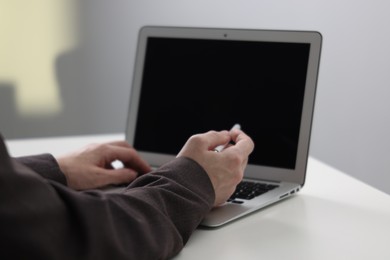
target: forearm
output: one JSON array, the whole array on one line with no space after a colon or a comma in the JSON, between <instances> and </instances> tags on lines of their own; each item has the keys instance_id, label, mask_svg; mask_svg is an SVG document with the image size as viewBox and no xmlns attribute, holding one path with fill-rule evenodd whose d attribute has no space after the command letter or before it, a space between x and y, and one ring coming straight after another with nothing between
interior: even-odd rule
<instances>
[{"instance_id":1,"label":"forearm","mask_svg":"<svg viewBox=\"0 0 390 260\"><path fill-rule=\"evenodd\" d=\"M2 233L1 238L5 256L10 253L14 256L36 256L42 258L61 259L164 259L172 257L179 252L203 217L210 209L214 200L214 193L210 182L206 174L201 167L192 161L183 158L174 161L152 174L148 174L140 177L122 194L108 194L98 191L75 192L53 181L44 182L34 177L22 174L25 178L9 178L7 186L14 188L1 190L0 222ZM12 248L19 248L16 253ZM30 169L22 169L24 173Z\"/></svg>"},{"instance_id":2,"label":"forearm","mask_svg":"<svg viewBox=\"0 0 390 260\"><path fill-rule=\"evenodd\" d=\"M44 178L58 182L64 185L67 185L66 177L60 169L58 164L55 158L50 154L41 154L39 155L28 156L13 158L18 162L24 165L40 175Z\"/></svg>"},{"instance_id":3,"label":"forearm","mask_svg":"<svg viewBox=\"0 0 390 260\"><path fill-rule=\"evenodd\" d=\"M215 199L215 195L209 178L202 168L195 162L190 159L184 158L179 158L159 168L155 173L145 175L139 178L130 185L124 193L128 192L160 211L178 231L182 238L184 245L189 237L208 211L212 208Z\"/></svg>"}]
</instances>

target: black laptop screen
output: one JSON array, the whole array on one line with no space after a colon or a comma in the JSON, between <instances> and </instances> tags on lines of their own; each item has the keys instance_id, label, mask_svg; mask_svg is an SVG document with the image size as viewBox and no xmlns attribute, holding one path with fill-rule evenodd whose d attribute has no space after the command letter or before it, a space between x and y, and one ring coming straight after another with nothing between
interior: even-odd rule
<instances>
[{"instance_id":1,"label":"black laptop screen","mask_svg":"<svg viewBox=\"0 0 390 260\"><path fill-rule=\"evenodd\" d=\"M255 149L248 160L252 164L289 169L295 168L307 72L310 44L300 43L263 42L245 41L160 38L148 38L134 142L134 147L139 150L176 155L188 138L193 134L214 130L230 129L235 123L239 123L244 131L254 139Z\"/></svg>"}]
</instances>

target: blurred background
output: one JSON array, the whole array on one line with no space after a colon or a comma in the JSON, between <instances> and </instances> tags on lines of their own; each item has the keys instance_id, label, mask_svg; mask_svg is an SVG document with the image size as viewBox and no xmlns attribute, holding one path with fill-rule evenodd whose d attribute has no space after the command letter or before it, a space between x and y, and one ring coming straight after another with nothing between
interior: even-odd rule
<instances>
[{"instance_id":1,"label":"blurred background","mask_svg":"<svg viewBox=\"0 0 390 260\"><path fill-rule=\"evenodd\" d=\"M123 133L125 129L138 30L145 25L159 25L267 29L317 30L323 34L323 45L310 154L314 157L385 192L390 194L390 85L390 32L388 28L390 21L390 1L378 0L366 1L360 0L328 1L310 0L212 0L118 0L114 1L94 0L37 0L33 1L13 0L0 0L0 131L6 139L114 133Z\"/></svg>"}]
</instances>

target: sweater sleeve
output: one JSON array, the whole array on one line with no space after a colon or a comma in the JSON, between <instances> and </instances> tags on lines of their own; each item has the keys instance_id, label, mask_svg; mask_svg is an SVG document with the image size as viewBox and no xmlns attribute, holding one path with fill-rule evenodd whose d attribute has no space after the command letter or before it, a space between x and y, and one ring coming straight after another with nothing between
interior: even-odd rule
<instances>
[{"instance_id":1,"label":"sweater sleeve","mask_svg":"<svg viewBox=\"0 0 390 260\"><path fill-rule=\"evenodd\" d=\"M174 160L155 171L140 177L125 189L123 193L107 193L100 190L93 190L81 192L72 190L56 181L43 177L24 165L6 156L4 145L0 141L0 243L2 247L0 259L149 259L168 259L176 255L184 246L193 232L212 206L215 197L211 182L202 167L190 159L181 157Z\"/></svg>"},{"instance_id":2,"label":"sweater sleeve","mask_svg":"<svg viewBox=\"0 0 390 260\"><path fill-rule=\"evenodd\" d=\"M61 170L55 158L50 154L42 154L38 155L18 157L14 159L24 165L30 168L34 171L39 174L44 178L59 182L64 185L67 185L66 177Z\"/></svg>"}]
</instances>

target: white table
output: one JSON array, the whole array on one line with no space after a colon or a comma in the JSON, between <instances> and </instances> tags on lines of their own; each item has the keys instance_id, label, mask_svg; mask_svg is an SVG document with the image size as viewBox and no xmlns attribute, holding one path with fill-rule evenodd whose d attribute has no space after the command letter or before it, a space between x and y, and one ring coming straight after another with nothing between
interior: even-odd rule
<instances>
[{"instance_id":1,"label":"white table","mask_svg":"<svg viewBox=\"0 0 390 260\"><path fill-rule=\"evenodd\" d=\"M338 259L361 259L386 260L390 259L390 196L367 185L311 157L309 160L306 184L298 194L284 201L217 229L197 229L183 250L175 259L214 259L234 260L261 259L295 259L299 260ZM84 136L18 140L6 141L11 155L16 156L47 152L58 155L71 151L91 142L100 142L123 139L123 134Z\"/></svg>"}]
</instances>

